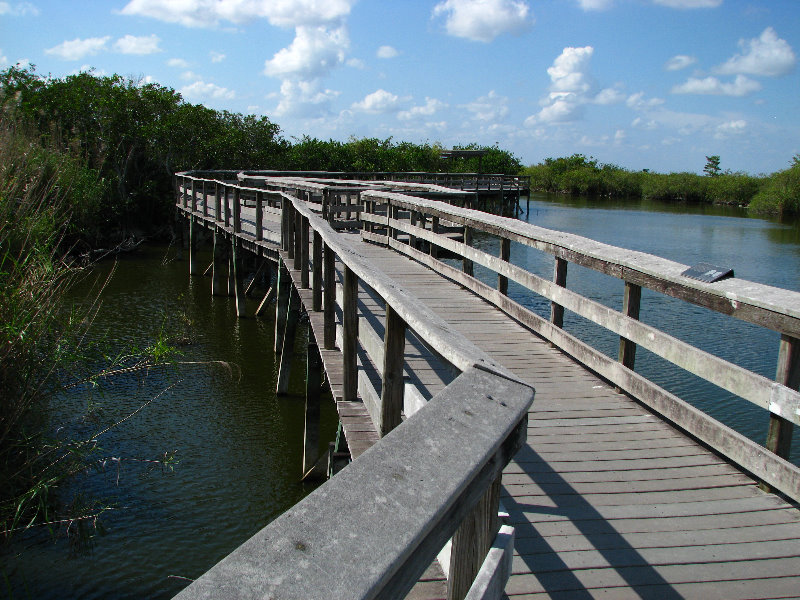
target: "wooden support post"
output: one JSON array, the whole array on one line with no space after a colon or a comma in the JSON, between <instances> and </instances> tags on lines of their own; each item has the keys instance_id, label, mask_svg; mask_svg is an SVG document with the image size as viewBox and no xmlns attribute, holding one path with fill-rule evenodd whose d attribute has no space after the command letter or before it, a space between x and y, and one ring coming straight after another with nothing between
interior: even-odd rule
<instances>
[{"instance_id":1,"label":"wooden support post","mask_svg":"<svg viewBox=\"0 0 800 600\"><path fill-rule=\"evenodd\" d=\"M300 242L301 246L300 251L301 285L301 288L305 289L309 289L309 265L310 261L309 256L309 222L307 217L301 217Z\"/></svg>"},{"instance_id":2,"label":"wooden support post","mask_svg":"<svg viewBox=\"0 0 800 600\"><path fill-rule=\"evenodd\" d=\"M262 316L266 310L267 307L272 300L276 294L276 288L273 286L271 286L261 301L255 313L256 317Z\"/></svg>"},{"instance_id":3,"label":"wooden support post","mask_svg":"<svg viewBox=\"0 0 800 600\"><path fill-rule=\"evenodd\" d=\"M333 250L326 244L323 249L323 261L324 299L323 303L324 317L324 349L329 350L335 348L336 338L335 306L336 302L336 289L335 254Z\"/></svg>"},{"instance_id":4,"label":"wooden support post","mask_svg":"<svg viewBox=\"0 0 800 600\"><path fill-rule=\"evenodd\" d=\"M243 276L243 270L240 241L234 236L231 242L231 260L234 290L235 303L237 316L241 318L246 316L246 303Z\"/></svg>"},{"instance_id":5,"label":"wooden support post","mask_svg":"<svg viewBox=\"0 0 800 600\"><path fill-rule=\"evenodd\" d=\"M294 352L294 348L295 338L300 311L300 300L297 290L291 285L290 297L288 308L286 314L286 321L279 364L276 393L279 395L284 395L288 393L289 379Z\"/></svg>"},{"instance_id":6,"label":"wooden support post","mask_svg":"<svg viewBox=\"0 0 800 600\"><path fill-rule=\"evenodd\" d=\"M317 344L311 340L307 348L306 400L305 405L305 416L303 462L302 474L306 475L315 465L319 456L320 405L320 391L322 383L322 361Z\"/></svg>"},{"instance_id":7,"label":"wooden support post","mask_svg":"<svg viewBox=\"0 0 800 600\"><path fill-rule=\"evenodd\" d=\"M193 214L188 217L189 231L189 269L190 275L195 275L199 274L199 263L197 253L199 227L196 222L196 218Z\"/></svg>"},{"instance_id":8,"label":"wooden support post","mask_svg":"<svg viewBox=\"0 0 800 600\"><path fill-rule=\"evenodd\" d=\"M303 216L299 211L295 211L294 219L293 238L294 243L293 246L293 270L300 270L302 267L302 240Z\"/></svg>"},{"instance_id":9,"label":"wooden support post","mask_svg":"<svg viewBox=\"0 0 800 600\"><path fill-rule=\"evenodd\" d=\"M567 269L568 262L564 259L557 257L556 256L554 268L554 283L561 287L565 287L566 283ZM559 328L563 328L564 307L554 302L551 302L551 322Z\"/></svg>"},{"instance_id":10,"label":"wooden support post","mask_svg":"<svg viewBox=\"0 0 800 600\"><path fill-rule=\"evenodd\" d=\"M429 245L429 253L432 258L438 259L438 246L434 243L431 242ZM431 232L438 235L439 221L439 217L432 217L431 222Z\"/></svg>"},{"instance_id":11,"label":"wooden support post","mask_svg":"<svg viewBox=\"0 0 800 600\"><path fill-rule=\"evenodd\" d=\"M227 295L227 282L224 275L224 266L227 261L227 244L223 232L215 228L213 236L212 289L212 296Z\"/></svg>"},{"instance_id":12,"label":"wooden support post","mask_svg":"<svg viewBox=\"0 0 800 600\"><path fill-rule=\"evenodd\" d=\"M255 225L255 238L257 242L263 240L263 192L256 192L256 202Z\"/></svg>"},{"instance_id":13,"label":"wooden support post","mask_svg":"<svg viewBox=\"0 0 800 600\"><path fill-rule=\"evenodd\" d=\"M473 261L465 257L462 263L463 272L469 276L473 276L474 272ZM464 226L463 235L463 243L467 246L471 246L472 242L472 228L468 226Z\"/></svg>"},{"instance_id":14,"label":"wooden support post","mask_svg":"<svg viewBox=\"0 0 800 600\"><path fill-rule=\"evenodd\" d=\"M508 262L510 258L510 240L506 238L501 238L500 243L500 259L504 261ZM498 275L498 290L502 295L507 295L508 291L508 278L502 275Z\"/></svg>"},{"instance_id":15,"label":"wooden support post","mask_svg":"<svg viewBox=\"0 0 800 600\"><path fill-rule=\"evenodd\" d=\"M357 305L358 285L358 277L349 267L345 266L343 289L343 304L342 308L343 318L343 339L342 343L343 365L343 401L355 401L357 397L358 374L357 365L358 321Z\"/></svg>"},{"instance_id":16,"label":"wooden support post","mask_svg":"<svg viewBox=\"0 0 800 600\"><path fill-rule=\"evenodd\" d=\"M622 312L627 316L638 320L640 312L641 290L641 286L626 281L623 302ZM624 337L620 337L619 350L619 362L633 371L635 363L636 344ZM562 320L563 318L563 307L562 309Z\"/></svg>"},{"instance_id":17,"label":"wooden support post","mask_svg":"<svg viewBox=\"0 0 800 600\"><path fill-rule=\"evenodd\" d=\"M385 309L386 314L384 344L383 377L381 392L381 421L379 425L379 433L382 438L401 423L404 395L404 385L403 372L406 323L387 302Z\"/></svg>"},{"instance_id":18,"label":"wooden support post","mask_svg":"<svg viewBox=\"0 0 800 600\"><path fill-rule=\"evenodd\" d=\"M452 538L449 575L448 580L448 600L464 600L493 542L499 528L498 514L501 479L499 475L489 486L486 492L471 513L467 515Z\"/></svg>"},{"instance_id":19,"label":"wooden support post","mask_svg":"<svg viewBox=\"0 0 800 600\"><path fill-rule=\"evenodd\" d=\"M323 286L322 275L322 239L320 234L316 230L313 232L312 268L312 310L318 312L322 310L322 290Z\"/></svg>"},{"instance_id":20,"label":"wooden support post","mask_svg":"<svg viewBox=\"0 0 800 600\"><path fill-rule=\"evenodd\" d=\"M776 381L796 391L800 388L800 340L787 335L781 335L780 346L776 376ZM771 413L768 433L765 447L784 459L788 458L791 446L793 423L781 416Z\"/></svg>"},{"instance_id":21,"label":"wooden support post","mask_svg":"<svg viewBox=\"0 0 800 600\"><path fill-rule=\"evenodd\" d=\"M274 349L276 354L281 354L286 321L286 316L289 303L289 299L291 284L290 276L287 268L283 260L279 258L279 262L277 282L277 296L275 326Z\"/></svg>"},{"instance_id":22,"label":"wooden support post","mask_svg":"<svg viewBox=\"0 0 800 600\"><path fill-rule=\"evenodd\" d=\"M214 217L217 222L222 221L222 216L221 185L215 181L215 189L214 204L215 210Z\"/></svg>"}]
</instances>

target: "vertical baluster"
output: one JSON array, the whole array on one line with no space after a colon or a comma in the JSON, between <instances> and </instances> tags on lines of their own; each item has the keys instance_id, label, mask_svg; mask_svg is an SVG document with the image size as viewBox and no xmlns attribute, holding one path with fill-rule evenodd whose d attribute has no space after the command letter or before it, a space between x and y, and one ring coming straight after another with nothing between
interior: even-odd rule
<instances>
[{"instance_id":1,"label":"vertical baluster","mask_svg":"<svg viewBox=\"0 0 800 600\"><path fill-rule=\"evenodd\" d=\"M406 323L387 302L386 310L383 369L383 378L381 392L381 420L378 433L383 437L400 424L404 397L404 385L403 372Z\"/></svg>"},{"instance_id":2,"label":"vertical baluster","mask_svg":"<svg viewBox=\"0 0 800 600\"><path fill-rule=\"evenodd\" d=\"M462 263L462 268L464 273L470 276L474 275L473 261L465 257L464 256ZM471 227L465 224L463 232L463 243L467 246L471 246L473 233Z\"/></svg>"},{"instance_id":3,"label":"vertical baluster","mask_svg":"<svg viewBox=\"0 0 800 600\"><path fill-rule=\"evenodd\" d=\"M358 285L358 279L356 275L349 267L345 266L343 292L343 304L342 308L343 318L343 339L342 343L343 363L343 400L348 401L355 401L357 397L357 359L358 325L357 303Z\"/></svg>"},{"instance_id":4,"label":"vertical baluster","mask_svg":"<svg viewBox=\"0 0 800 600\"><path fill-rule=\"evenodd\" d=\"M800 386L800 340L784 334L781 337L776 377L776 381L796 391ZM781 416L770 412L770 421L766 444L767 448L783 458L788 458L791 446L793 423Z\"/></svg>"},{"instance_id":5,"label":"vertical baluster","mask_svg":"<svg viewBox=\"0 0 800 600\"><path fill-rule=\"evenodd\" d=\"M324 299L323 303L324 317L324 348L328 350L335 348L336 329L335 314L336 290L335 254L329 246L325 244L323 250L323 257Z\"/></svg>"},{"instance_id":6,"label":"vertical baluster","mask_svg":"<svg viewBox=\"0 0 800 600\"><path fill-rule=\"evenodd\" d=\"M641 295L641 286L626 281L625 286L622 311L624 315L639 320ZM619 362L629 369L633 370L635 365L636 343L621 336L619 346Z\"/></svg>"},{"instance_id":7,"label":"vertical baluster","mask_svg":"<svg viewBox=\"0 0 800 600\"><path fill-rule=\"evenodd\" d=\"M322 239L320 234L316 230L313 232L312 245L312 310L317 312L322 310Z\"/></svg>"},{"instance_id":8,"label":"vertical baluster","mask_svg":"<svg viewBox=\"0 0 800 600\"><path fill-rule=\"evenodd\" d=\"M432 217L431 222L431 232L438 235L439 223L439 217ZM430 243L429 248L429 255L435 259L438 259L438 246L434 243Z\"/></svg>"},{"instance_id":9,"label":"vertical baluster","mask_svg":"<svg viewBox=\"0 0 800 600\"><path fill-rule=\"evenodd\" d=\"M566 286L567 268L568 262L564 259L557 257L556 256L554 268L554 283L562 288ZM559 328L563 328L563 322L564 310L563 306L555 302L551 302L551 322Z\"/></svg>"},{"instance_id":10,"label":"vertical baluster","mask_svg":"<svg viewBox=\"0 0 800 600\"><path fill-rule=\"evenodd\" d=\"M508 262L510 258L510 240L506 238L501 238L500 253L500 259L506 262ZM508 294L508 278L502 275L498 275L498 290L501 294L506 295Z\"/></svg>"}]
</instances>

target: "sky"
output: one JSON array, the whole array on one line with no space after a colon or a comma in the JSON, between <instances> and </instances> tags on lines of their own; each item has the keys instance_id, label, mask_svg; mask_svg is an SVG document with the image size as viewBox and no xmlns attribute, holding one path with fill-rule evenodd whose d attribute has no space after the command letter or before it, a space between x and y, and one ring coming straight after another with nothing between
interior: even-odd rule
<instances>
[{"instance_id":1,"label":"sky","mask_svg":"<svg viewBox=\"0 0 800 600\"><path fill-rule=\"evenodd\" d=\"M720 155L722 169L759 174L785 169L800 150L800 84L796 59L800 48L800 0L176 0L0 0L0 67L33 64L39 74L60 77L91 69L98 75L120 74L144 83L155 82L178 90L186 101L222 110L268 116L288 139L304 136L345 140L352 136L441 144L446 147L474 142L510 150L526 165L577 152L633 170L702 172L708 155Z\"/></svg>"}]
</instances>

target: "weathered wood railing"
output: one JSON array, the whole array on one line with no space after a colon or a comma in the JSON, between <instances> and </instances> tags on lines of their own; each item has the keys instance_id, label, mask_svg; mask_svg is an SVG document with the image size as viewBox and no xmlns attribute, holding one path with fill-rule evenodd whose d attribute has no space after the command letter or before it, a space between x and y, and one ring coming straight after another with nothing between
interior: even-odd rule
<instances>
[{"instance_id":1,"label":"weathered wood railing","mask_svg":"<svg viewBox=\"0 0 800 600\"><path fill-rule=\"evenodd\" d=\"M367 190L362 193L363 239L393 247L476 292L626 392L789 497L800 502L800 469L786 461L793 426L800 423L800 340L800 293L731 278L710 285L680 275L688 266L654 256L613 247L577 236L545 229L510 219L398 194ZM780 332L781 336L777 378L775 382L717 357L639 321L639 301L642 286ZM683 369L768 410L771 418L767 448L756 444L633 371L636 346L643 347ZM619 278L624 282L624 305L620 312L566 288L567 265L571 262ZM619 356L615 361L562 329L565 308L621 336ZM556 259L552 282L509 262L511 241L551 254ZM552 302L549 322L507 296L509 279ZM500 239L499 257L470 246L471 235L476 230ZM496 272L499 280L495 289L472 276L474 263ZM444 221L464 227L462 242L436 233L438 223ZM461 269L435 259L437 249L443 249L463 258ZM418 248L425 241L426 253Z\"/></svg>"},{"instance_id":2,"label":"weathered wood railing","mask_svg":"<svg viewBox=\"0 0 800 600\"><path fill-rule=\"evenodd\" d=\"M252 196L256 212L254 236L258 237L259 214L280 204L281 255L292 261L278 273L285 278L288 269L300 270L300 287L313 288L312 310L324 312L323 347L331 350L336 344L336 328L341 327L340 342L344 375L344 400L355 400L358 393L359 314L356 306L360 282L386 302L385 331L381 365L382 382L379 401L373 410L382 439L359 459L253 537L181 593L180 598L277 597L284 598L403 598L451 537L448 590L449 598L482 597L488 588L498 598L510 569L509 531L499 531L498 513L500 474L526 438L527 411L533 399L533 389L499 365L378 270L301 199L284 192L272 192L214 182L213 205L204 191L202 210L198 209L196 187L203 180L182 174L178 179L179 207L191 215L211 218L222 230L241 237L244 206ZM401 425L403 402L403 350L408 330L456 368L461 375ZM278 298L278 315L287 310L287 299ZM341 283L336 273L336 264L342 273Z\"/></svg>"}]
</instances>

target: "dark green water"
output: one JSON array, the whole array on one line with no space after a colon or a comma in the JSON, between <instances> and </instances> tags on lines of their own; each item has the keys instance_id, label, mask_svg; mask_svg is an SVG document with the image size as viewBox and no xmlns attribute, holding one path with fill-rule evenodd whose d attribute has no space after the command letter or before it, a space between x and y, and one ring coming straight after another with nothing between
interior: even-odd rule
<instances>
[{"instance_id":1,"label":"dark green water","mask_svg":"<svg viewBox=\"0 0 800 600\"><path fill-rule=\"evenodd\" d=\"M15 598L170 598L187 584L181 577L195 578L312 489L298 482L303 428L302 359L295 363L290 397L276 398L272 313L264 319L235 319L232 299L210 297L210 279L187 276L187 262L178 262L166 247L153 247L121 258L106 293L94 331L110 330L113 336L132 345L148 345L166 314L172 320L186 314L192 343L181 347L184 361L227 360L241 368L241 379L229 377L223 369L210 366L185 366L172 371L119 379L97 402L105 408L104 419L118 419L162 391L163 395L101 442L108 457L150 457L175 449L180 462L172 474L150 473L131 460L74 484L91 496L113 502L121 508L103 516L109 534L98 540L92 555L71 557L66 541L52 542L46 534L26 537L0 550L0 559ZM545 227L567 231L626 248L648 252L688 264L703 261L732 266L739 277L794 290L800 289L800 227L749 217L742 209L600 202L534 196L521 218ZM642 303L642 319L700 347L768 377L775 377L778 335L645 290ZM756 440L763 442L768 418L766 412L685 374L639 349L636 369ZM622 285L619 281L570 264L567 286L614 308L621 307ZM614 356L619 339L567 312L565 328ZM527 247L512 245L512 261L548 278L552 276L553 260ZM55 425L86 409L85 389L54 402L52 420ZM510 295L543 315L549 315L549 303L535 300L512 283ZM336 427L332 403L327 402L323 419L329 437ZM496 241L476 236L475 244L496 252ZM476 267L476 274L494 282L495 277ZM795 444L794 461L800 459L800 442Z\"/></svg>"},{"instance_id":2,"label":"dark green water","mask_svg":"<svg viewBox=\"0 0 800 600\"><path fill-rule=\"evenodd\" d=\"M124 458L119 469L111 460L106 471L74 482L87 496L112 503L119 508L102 516L108 534L99 538L89 556L71 556L66 540L52 541L46 534L27 536L0 550L3 571L11 582L14 598L170 598L188 583L179 577L194 579L278 515L301 499L314 488L300 483L304 408L303 389L305 360L295 361L290 396L277 398L274 392L277 367L273 351L274 311L263 319L236 319L232 299L210 296L210 278L188 276L188 262L174 260L174 253L165 247L151 247L120 258L113 278L103 295L103 306L92 330L98 337L105 331L127 346L147 346L166 317L171 326L188 319L190 344L181 346L180 361L229 361L242 371L231 377L225 369L209 365L185 366L115 379L105 393L92 398L102 409L102 422L114 422L159 393L163 395L101 440L103 456ZM71 422L70 415L85 413L88 395L84 388L53 403L53 425ZM135 458L151 458L176 449L179 462L172 473L148 472ZM336 431L333 402L324 402L325 444ZM114 266L110 261L100 266L100 276ZM299 354L306 331L301 331L297 349ZM5 585L0 585L0 598L9 595ZM83 299L86 290L78 289L74 298ZM253 315L256 300L248 308Z\"/></svg>"}]
</instances>

